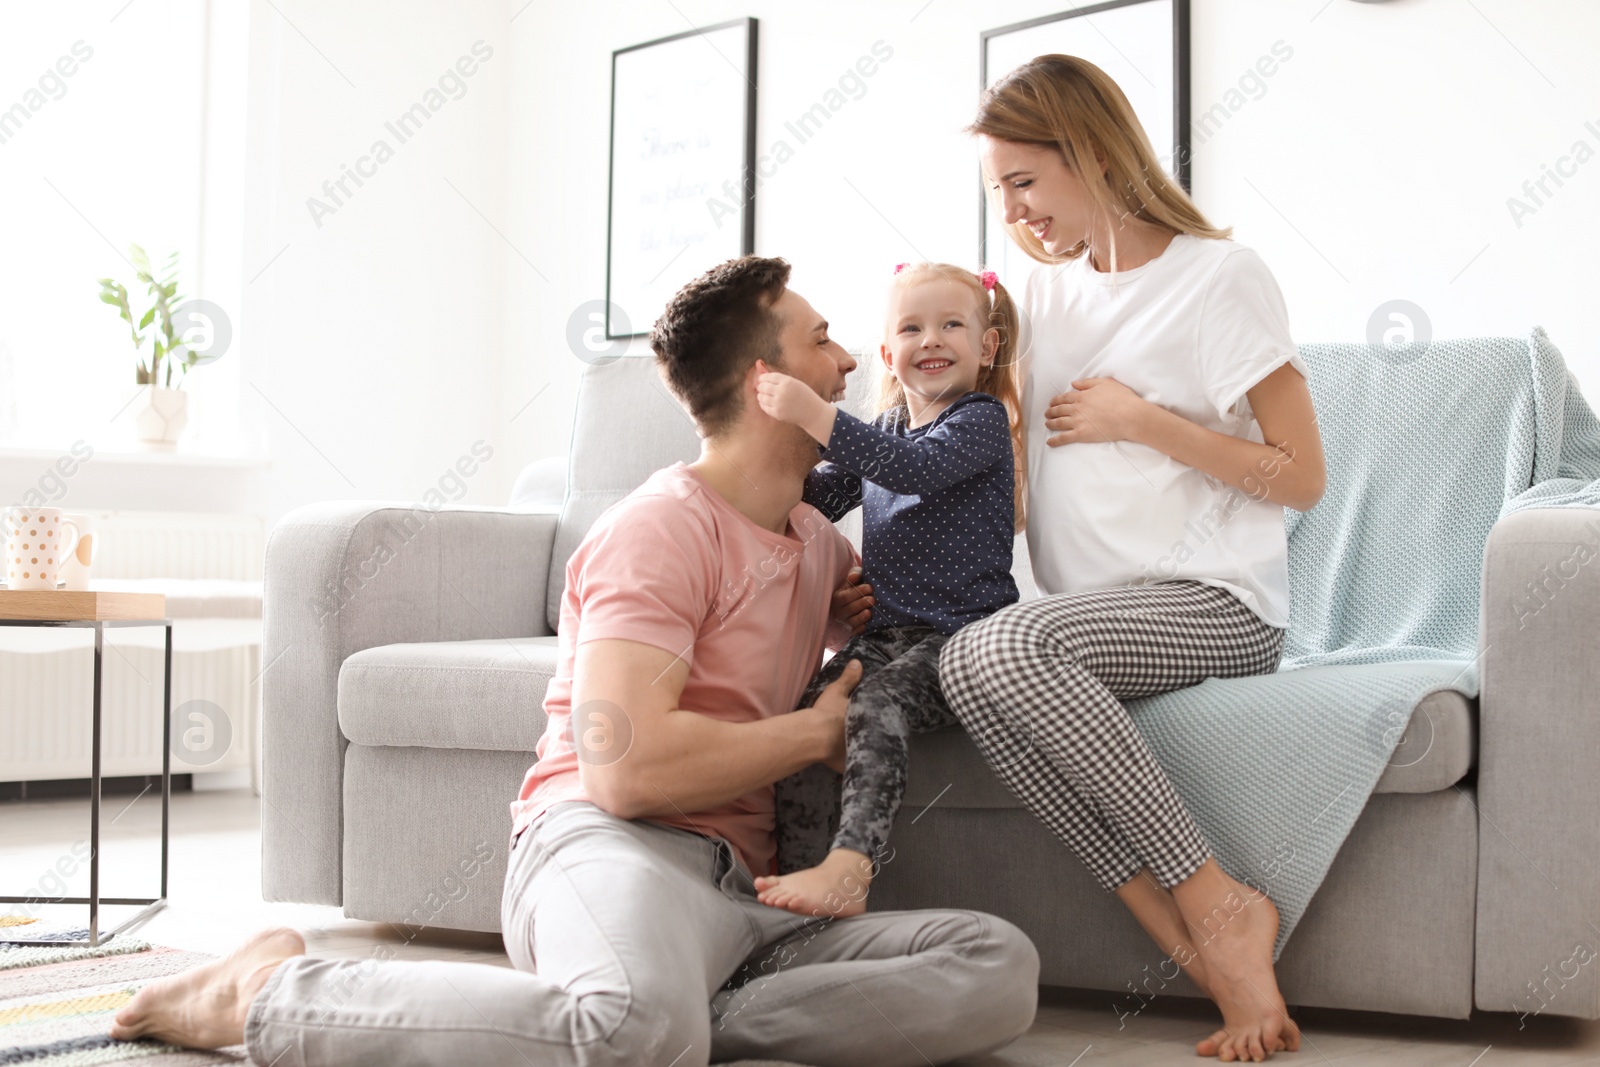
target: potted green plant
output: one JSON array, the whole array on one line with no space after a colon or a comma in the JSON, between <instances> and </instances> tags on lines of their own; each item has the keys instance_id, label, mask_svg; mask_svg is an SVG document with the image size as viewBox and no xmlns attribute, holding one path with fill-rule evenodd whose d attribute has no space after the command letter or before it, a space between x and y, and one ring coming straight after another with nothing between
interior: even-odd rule
<instances>
[{"instance_id":1,"label":"potted green plant","mask_svg":"<svg viewBox=\"0 0 1600 1067\"><path fill-rule=\"evenodd\" d=\"M134 409L138 440L150 448L173 450L187 422L187 394L181 391L185 375L198 361L198 356L185 345L174 324L174 311L184 298L177 292L178 254L175 250L166 261L158 279L145 250L132 243L129 256L138 281L145 283L152 305L135 321L126 286L110 278L99 279L101 301L117 309L120 318L128 324L136 355L136 384L145 388ZM147 335L152 342L148 360L143 346Z\"/></svg>"}]
</instances>

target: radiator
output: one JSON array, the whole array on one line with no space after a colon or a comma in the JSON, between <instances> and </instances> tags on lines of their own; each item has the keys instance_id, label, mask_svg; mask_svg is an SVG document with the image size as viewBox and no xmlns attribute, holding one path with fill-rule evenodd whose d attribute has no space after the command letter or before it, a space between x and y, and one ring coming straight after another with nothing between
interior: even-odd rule
<instances>
[{"instance_id":1,"label":"radiator","mask_svg":"<svg viewBox=\"0 0 1600 1067\"><path fill-rule=\"evenodd\" d=\"M5 628L0 655L0 781L86 778L91 774L93 631L85 628ZM179 620L174 621L173 696L175 748L173 774L252 769L259 723L260 625L258 620ZM102 774L108 776L161 773L162 628L106 628L103 653Z\"/></svg>"},{"instance_id":2,"label":"radiator","mask_svg":"<svg viewBox=\"0 0 1600 1067\"><path fill-rule=\"evenodd\" d=\"M94 519L97 544L92 574L97 578L120 579L152 578L258 580L263 578L264 540L261 520L256 516L206 513L120 512L84 512Z\"/></svg>"},{"instance_id":3,"label":"radiator","mask_svg":"<svg viewBox=\"0 0 1600 1067\"><path fill-rule=\"evenodd\" d=\"M93 630L74 628L0 627L0 782L89 777L92 734ZM173 774L247 770L256 780L262 635L260 618L180 618L175 611L172 692L174 749ZM260 580L263 571L264 539L261 520L255 516L84 511L94 518L96 542L92 579ZM102 775L109 776L159 774L161 767L162 627L109 627L103 632Z\"/></svg>"}]
</instances>

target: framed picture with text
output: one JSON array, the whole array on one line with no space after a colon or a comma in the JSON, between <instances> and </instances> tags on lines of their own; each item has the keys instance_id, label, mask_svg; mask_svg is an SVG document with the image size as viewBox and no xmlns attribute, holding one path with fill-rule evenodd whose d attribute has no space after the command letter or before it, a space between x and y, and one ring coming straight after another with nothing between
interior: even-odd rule
<instances>
[{"instance_id":1,"label":"framed picture with text","mask_svg":"<svg viewBox=\"0 0 1600 1067\"><path fill-rule=\"evenodd\" d=\"M607 241L606 338L643 336L681 285L715 265L754 250L755 130L757 71L757 19L744 17L613 51L612 66Z\"/></svg>"},{"instance_id":2,"label":"framed picture with text","mask_svg":"<svg viewBox=\"0 0 1600 1067\"><path fill-rule=\"evenodd\" d=\"M1189 113L1189 0L1109 0L981 32L980 37L980 87L984 90L1013 70L1039 55L1059 54L1083 57L1105 71L1123 90L1168 173L1188 191L1190 158ZM992 207L980 173L980 262L1004 279L1020 278L1034 263L1007 238L1002 221Z\"/></svg>"}]
</instances>

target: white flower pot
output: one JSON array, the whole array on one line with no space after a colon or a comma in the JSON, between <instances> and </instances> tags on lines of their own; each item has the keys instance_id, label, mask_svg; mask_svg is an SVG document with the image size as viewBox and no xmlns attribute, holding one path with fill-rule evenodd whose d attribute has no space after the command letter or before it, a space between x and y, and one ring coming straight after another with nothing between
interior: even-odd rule
<instances>
[{"instance_id":1,"label":"white flower pot","mask_svg":"<svg viewBox=\"0 0 1600 1067\"><path fill-rule=\"evenodd\" d=\"M134 416L139 444L149 449L168 451L174 450L181 434L187 423L187 394L180 390L147 385L135 403Z\"/></svg>"}]
</instances>

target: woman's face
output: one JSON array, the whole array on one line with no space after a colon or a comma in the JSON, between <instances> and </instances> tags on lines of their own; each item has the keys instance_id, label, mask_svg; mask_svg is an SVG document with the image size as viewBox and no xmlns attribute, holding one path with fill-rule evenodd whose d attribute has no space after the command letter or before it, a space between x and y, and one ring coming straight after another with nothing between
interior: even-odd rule
<instances>
[{"instance_id":1,"label":"woman's face","mask_svg":"<svg viewBox=\"0 0 1600 1067\"><path fill-rule=\"evenodd\" d=\"M1088 238L1093 215L1092 203L1086 187L1055 148L980 136L980 161L985 179L997 195L997 206L1006 224L1023 222L1039 237L1047 253L1060 254Z\"/></svg>"}]
</instances>

